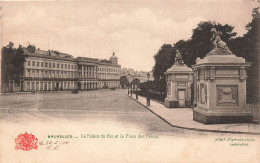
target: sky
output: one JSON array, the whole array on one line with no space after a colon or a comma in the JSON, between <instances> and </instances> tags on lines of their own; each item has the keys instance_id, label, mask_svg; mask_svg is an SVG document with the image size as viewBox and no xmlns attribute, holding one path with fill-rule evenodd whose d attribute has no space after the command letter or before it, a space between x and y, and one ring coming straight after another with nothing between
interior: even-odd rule
<instances>
[{"instance_id":1,"label":"sky","mask_svg":"<svg viewBox=\"0 0 260 163\"><path fill-rule=\"evenodd\" d=\"M76 57L80 56L97 58L102 59L108 59L114 51L119 60L119 64L123 67L132 68L136 70L151 71L155 63L153 57L164 43L172 44L182 39L186 40L190 38L192 34L192 29L196 28L199 21L215 21L222 24L228 24L234 26L234 31L240 36L246 33L245 27L252 19L251 13L254 8L259 6L258 2L249 0L235 1L207 1L203 0L193 1L149 1L145 0L133 1L113 1L72 1L22 2L2 2L2 46L7 45L11 40L17 48L19 44L26 46L30 43L43 50L51 49L70 54Z\"/></svg>"}]
</instances>

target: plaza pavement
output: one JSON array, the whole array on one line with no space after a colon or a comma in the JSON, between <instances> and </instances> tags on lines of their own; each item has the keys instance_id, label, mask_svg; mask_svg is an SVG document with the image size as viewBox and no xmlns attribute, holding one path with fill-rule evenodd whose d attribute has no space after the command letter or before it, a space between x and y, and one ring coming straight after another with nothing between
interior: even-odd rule
<instances>
[{"instance_id":1,"label":"plaza pavement","mask_svg":"<svg viewBox=\"0 0 260 163\"><path fill-rule=\"evenodd\" d=\"M193 120L193 110L190 108L167 108L162 104L158 102L151 100L150 103L150 107L146 107L146 98L141 96L138 96L138 100L136 100L136 96L133 93L132 98L130 94L129 97L136 101L142 105L144 106L163 120L173 126L176 127L193 130L201 131L220 132L235 133L256 134L260 134L260 126L259 124L247 123L225 124L215 124L205 125L201 123L194 121Z\"/></svg>"}]
</instances>

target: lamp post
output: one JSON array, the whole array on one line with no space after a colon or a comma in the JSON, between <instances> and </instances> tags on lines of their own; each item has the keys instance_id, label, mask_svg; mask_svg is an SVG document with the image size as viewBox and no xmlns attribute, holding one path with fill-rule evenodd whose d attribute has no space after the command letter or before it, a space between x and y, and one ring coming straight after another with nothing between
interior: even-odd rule
<instances>
[{"instance_id":1,"label":"lamp post","mask_svg":"<svg viewBox=\"0 0 260 163\"><path fill-rule=\"evenodd\" d=\"M148 81L149 81L150 75L150 73L147 74Z\"/></svg>"},{"instance_id":2,"label":"lamp post","mask_svg":"<svg viewBox=\"0 0 260 163\"><path fill-rule=\"evenodd\" d=\"M150 73L148 73L147 76L148 79L147 84L147 96L146 94L147 107L151 106L150 105L150 99L149 92L149 88L148 83L149 85L148 81L149 83Z\"/></svg>"}]
</instances>

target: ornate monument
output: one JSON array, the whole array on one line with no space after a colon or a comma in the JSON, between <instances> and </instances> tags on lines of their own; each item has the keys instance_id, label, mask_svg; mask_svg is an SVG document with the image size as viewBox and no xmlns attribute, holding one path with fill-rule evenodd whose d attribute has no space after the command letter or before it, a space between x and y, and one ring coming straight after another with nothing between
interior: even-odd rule
<instances>
[{"instance_id":1,"label":"ornate monument","mask_svg":"<svg viewBox=\"0 0 260 163\"><path fill-rule=\"evenodd\" d=\"M165 73L166 74L167 86L167 96L165 100L165 106L169 108L189 107L190 107L191 103L191 84L193 79L192 74L193 74L192 69L187 67L184 63L182 59L182 56L178 50L176 50L176 54L175 61L172 67L168 69Z\"/></svg>"},{"instance_id":2,"label":"ornate monument","mask_svg":"<svg viewBox=\"0 0 260 163\"><path fill-rule=\"evenodd\" d=\"M196 64L192 66L194 73L194 104L196 107L193 112L193 120L206 124L223 123L250 122L252 121L252 115L250 111L246 110L246 69L252 64L244 61L246 60L236 56L230 51L225 42L222 41L220 37L221 33L214 28L210 31L214 34L211 40L214 46L213 50L208 53L205 58L196 60Z\"/></svg>"}]
</instances>

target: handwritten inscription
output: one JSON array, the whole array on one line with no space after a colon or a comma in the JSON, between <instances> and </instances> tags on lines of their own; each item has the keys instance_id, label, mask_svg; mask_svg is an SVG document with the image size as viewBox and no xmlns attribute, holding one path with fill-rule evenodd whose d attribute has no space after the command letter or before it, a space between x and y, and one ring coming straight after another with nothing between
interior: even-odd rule
<instances>
[{"instance_id":1,"label":"handwritten inscription","mask_svg":"<svg viewBox=\"0 0 260 163\"><path fill-rule=\"evenodd\" d=\"M65 145L69 144L69 141L57 141L59 140L51 141L45 141L43 140L39 142L40 147L41 146L45 146L47 150L60 150L61 147Z\"/></svg>"}]
</instances>

